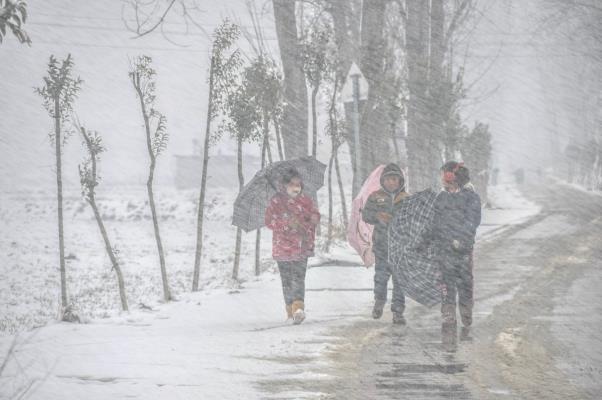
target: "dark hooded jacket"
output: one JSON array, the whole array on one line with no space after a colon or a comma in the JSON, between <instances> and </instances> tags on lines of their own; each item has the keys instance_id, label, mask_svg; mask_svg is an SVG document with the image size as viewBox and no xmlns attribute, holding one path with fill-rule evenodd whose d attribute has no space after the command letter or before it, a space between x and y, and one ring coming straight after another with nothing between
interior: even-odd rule
<instances>
[{"instance_id":1,"label":"dark hooded jacket","mask_svg":"<svg viewBox=\"0 0 602 400\"><path fill-rule=\"evenodd\" d=\"M378 258L388 259L388 224L385 224L378 220L377 215L380 211L393 215L397 204L408 194L405 191L405 184L402 171L396 164L391 163L384 168L380 178L381 188L370 195L362 211L362 218L365 222L374 226L372 241L374 254ZM391 175L395 175L400 177L401 186L396 192L391 193L386 191L384 187L384 181L385 177Z\"/></svg>"},{"instance_id":2,"label":"dark hooded jacket","mask_svg":"<svg viewBox=\"0 0 602 400\"><path fill-rule=\"evenodd\" d=\"M476 231L481 221L481 206L480 197L469 183L459 191L454 193L443 190L438 194L435 204L435 217L433 222L432 237L437 244L438 248L444 251L452 251L461 254L467 254L471 252L473 248L476 235Z\"/></svg>"}]
</instances>

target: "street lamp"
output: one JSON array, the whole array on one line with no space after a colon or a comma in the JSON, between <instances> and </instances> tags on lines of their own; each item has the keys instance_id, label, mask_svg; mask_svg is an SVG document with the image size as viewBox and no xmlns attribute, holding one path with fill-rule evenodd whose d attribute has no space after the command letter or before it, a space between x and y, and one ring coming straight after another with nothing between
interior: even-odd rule
<instances>
[{"instance_id":1,"label":"street lamp","mask_svg":"<svg viewBox=\"0 0 602 400\"><path fill-rule=\"evenodd\" d=\"M363 75L357 64L353 61L346 78L345 84L342 89L341 94L342 99L345 105L345 110L347 114L352 114L353 127L354 131L355 163L356 169L354 176L354 189L358 191L362 183L360 179L361 175L361 154L360 131L360 102L364 103L368 96L369 84Z\"/></svg>"}]
</instances>

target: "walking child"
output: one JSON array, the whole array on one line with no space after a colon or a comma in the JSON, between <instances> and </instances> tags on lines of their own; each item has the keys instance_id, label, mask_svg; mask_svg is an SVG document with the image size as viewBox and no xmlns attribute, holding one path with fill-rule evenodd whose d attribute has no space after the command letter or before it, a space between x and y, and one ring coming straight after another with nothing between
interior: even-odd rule
<instances>
[{"instance_id":1,"label":"walking child","mask_svg":"<svg viewBox=\"0 0 602 400\"><path fill-rule=\"evenodd\" d=\"M472 323L473 295L473 259L472 255L477 229L481 221L481 202L478 195L469 183L469 170L461 163L451 161L444 164L441 169L441 180L444 187L437 197L435 204L435 216L433 224L433 237L442 275L442 337L445 345L454 346L457 338L456 304L458 301L462 325L462 338L468 338L469 330Z\"/></svg>"},{"instance_id":2,"label":"walking child","mask_svg":"<svg viewBox=\"0 0 602 400\"><path fill-rule=\"evenodd\" d=\"M405 298L402 287L398 281L398 274L393 273L394 266L388 262L388 226L393 216L395 206L407 195L405 191L405 181L402 170L395 164L391 163L384 168L380 178L381 188L370 195L362 211L362 217L365 222L374 226L373 237L373 250L376 259L374 281L374 305L372 313L373 318L377 319L381 317L387 300L387 289L389 278L393 279L393 298L391 304L391 309L393 313L393 324L405 324L405 319L403 315L405 307Z\"/></svg>"},{"instance_id":3,"label":"walking child","mask_svg":"<svg viewBox=\"0 0 602 400\"><path fill-rule=\"evenodd\" d=\"M273 231L272 250L273 257L277 262L281 280L287 315L288 318L292 318L294 324L300 324L305 318L304 304L305 288L305 280L308 257L314 255L315 230L320 220L320 214L312 199L303 192L303 183L300 174L294 169L290 169L283 174L280 191L273 196L266 211L265 218L266 226Z\"/></svg>"}]
</instances>

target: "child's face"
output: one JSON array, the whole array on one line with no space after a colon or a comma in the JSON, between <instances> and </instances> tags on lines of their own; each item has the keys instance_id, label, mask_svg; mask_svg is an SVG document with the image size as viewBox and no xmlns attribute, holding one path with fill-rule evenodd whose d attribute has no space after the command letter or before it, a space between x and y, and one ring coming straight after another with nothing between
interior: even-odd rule
<instances>
[{"instance_id":1,"label":"child's face","mask_svg":"<svg viewBox=\"0 0 602 400\"><path fill-rule=\"evenodd\" d=\"M400 186L400 180L398 176L392 175L394 176L386 176L384 179L383 184L385 188L388 192L394 192L398 190Z\"/></svg>"},{"instance_id":2,"label":"child's face","mask_svg":"<svg viewBox=\"0 0 602 400\"><path fill-rule=\"evenodd\" d=\"M446 179L446 173L445 171L441 171L441 181L444 188L448 190L454 190L458 188L458 186L456 182L454 181L450 181Z\"/></svg>"},{"instance_id":3,"label":"child's face","mask_svg":"<svg viewBox=\"0 0 602 400\"><path fill-rule=\"evenodd\" d=\"M289 196L293 198L297 196L301 193L302 188L301 181L299 178L293 178L286 186L286 191Z\"/></svg>"}]
</instances>

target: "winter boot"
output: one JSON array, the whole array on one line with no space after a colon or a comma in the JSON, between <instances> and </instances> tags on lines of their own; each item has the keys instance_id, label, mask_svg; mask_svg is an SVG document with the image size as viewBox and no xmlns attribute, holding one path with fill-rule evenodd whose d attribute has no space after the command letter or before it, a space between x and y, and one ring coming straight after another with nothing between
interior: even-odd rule
<instances>
[{"instance_id":1,"label":"winter boot","mask_svg":"<svg viewBox=\"0 0 602 400\"><path fill-rule=\"evenodd\" d=\"M393 312L393 318L392 320L393 324L400 325L406 325L406 321L403 315L403 312Z\"/></svg>"},{"instance_id":2,"label":"winter boot","mask_svg":"<svg viewBox=\"0 0 602 400\"><path fill-rule=\"evenodd\" d=\"M455 352L457 348L457 333L456 308L454 304L443 304L441 308L442 314L442 318L441 333L443 349L448 352Z\"/></svg>"},{"instance_id":3,"label":"winter boot","mask_svg":"<svg viewBox=\"0 0 602 400\"><path fill-rule=\"evenodd\" d=\"M470 334L470 327L464 326L461 329L460 336L460 340L463 341L472 341L473 339L471 335Z\"/></svg>"},{"instance_id":4,"label":"winter boot","mask_svg":"<svg viewBox=\"0 0 602 400\"><path fill-rule=\"evenodd\" d=\"M304 306L304 302L298 300L293 302L292 307L292 312L293 324L297 325L302 323L305 318Z\"/></svg>"},{"instance_id":5,"label":"winter boot","mask_svg":"<svg viewBox=\"0 0 602 400\"><path fill-rule=\"evenodd\" d=\"M459 311L461 318L462 323L465 327L469 328L472 324L472 306L460 305L459 307Z\"/></svg>"},{"instance_id":6,"label":"winter boot","mask_svg":"<svg viewBox=\"0 0 602 400\"><path fill-rule=\"evenodd\" d=\"M384 307L387 301L383 300L375 300L374 306L372 312L372 317L375 319L380 319L383 314Z\"/></svg>"},{"instance_id":7,"label":"winter boot","mask_svg":"<svg viewBox=\"0 0 602 400\"><path fill-rule=\"evenodd\" d=\"M456 323L448 324L450 323L442 323L441 331L442 343L444 351L449 352L455 352L457 348L457 327Z\"/></svg>"},{"instance_id":8,"label":"winter boot","mask_svg":"<svg viewBox=\"0 0 602 400\"><path fill-rule=\"evenodd\" d=\"M444 304L441 306L442 322L443 324L452 325L456 325L456 308L455 304Z\"/></svg>"},{"instance_id":9,"label":"winter boot","mask_svg":"<svg viewBox=\"0 0 602 400\"><path fill-rule=\"evenodd\" d=\"M287 319L291 319L293 318L292 305L286 305L286 307Z\"/></svg>"}]
</instances>

